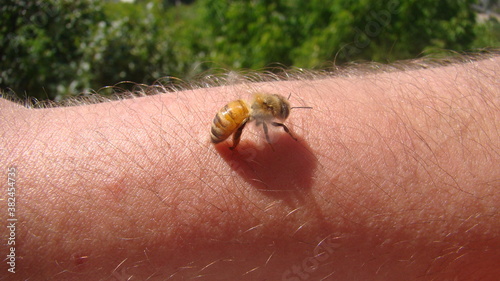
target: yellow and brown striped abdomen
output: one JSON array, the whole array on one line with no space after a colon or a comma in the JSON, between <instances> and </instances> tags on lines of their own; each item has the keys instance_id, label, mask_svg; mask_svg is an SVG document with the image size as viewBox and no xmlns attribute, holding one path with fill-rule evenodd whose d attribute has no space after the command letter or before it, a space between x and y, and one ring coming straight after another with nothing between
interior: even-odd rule
<instances>
[{"instance_id":1,"label":"yellow and brown striped abdomen","mask_svg":"<svg viewBox=\"0 0 500 281\"><path fill-rule=\"evenodd\" d=\"M241 100L237 100L229 103L222 108L216 115L213 121L211 129L211 141L214 143L218 143L223 141L226 139L239 128L242 123L249 117L249 108L245 101Z\"/></svg>"}]
</instances>

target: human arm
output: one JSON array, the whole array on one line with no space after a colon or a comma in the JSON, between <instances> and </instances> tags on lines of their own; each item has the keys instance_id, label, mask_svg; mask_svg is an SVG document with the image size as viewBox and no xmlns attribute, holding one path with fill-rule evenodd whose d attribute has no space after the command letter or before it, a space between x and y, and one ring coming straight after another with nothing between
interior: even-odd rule
<instances>
[{"instance_id":1,"label":"human arm","mask_svg":"<svg viewBox=\"0 0 500 281\"><path fill-rule=\"evenodd\" d=\"M498 275L499 245L499 151L499 56L487 60L435 68L345 77L324 77L320 79L257 83L182 91L106 103L68 108L26 109L2 100L0 118L4 149L0 163L1 168L16 167L18 229L16 233L18 264L18 277L74 279L162 279L171 275L174 281L198 277L202 280L316 280L327 277L333 280L384 279L487 279ZM219 108L229 101L256 91L291 95L292 106L312 106L312 110L293 110L286 123L300 140L296 142L284 134L278 137L274 152L269 146L259 144L249 131L243 133L242 141L236 152L229 151L227 142L214 147L209 141L210 122ZM6 242L8 233L4 228L2 236Z\"/></svg>"}]
</instances>

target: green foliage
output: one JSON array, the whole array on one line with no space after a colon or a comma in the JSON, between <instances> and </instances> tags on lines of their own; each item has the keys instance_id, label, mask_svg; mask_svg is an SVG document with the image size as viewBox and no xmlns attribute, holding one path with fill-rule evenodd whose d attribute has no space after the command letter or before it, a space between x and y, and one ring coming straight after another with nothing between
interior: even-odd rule
<instances>
[{"instance_id":1,"label":"green foliage","mask_svg":"<svg viewBox=\"0 0 500 281\"><path fill-rule=\"evenodd\" d=\"M338 62L361 59L384 61L413 57L430 47L447 48L459 51L467 49L473 40L474 14L469 7L473 0L448 1L418 0L397 1L349 0L339 1L335 0L287 1L246 0L232 1L200 0L197 4L203 6L205 13L201 15L215 41L210 47L211 59L234 67L257 68L276 62L299 67L316 67L337 57Z\"/></svg>"},{"instance_id":2,"label":"green foliage","mask_svg":"<svg viewBox=\"0 0 500 281\"><path fill-rule=\"evenodd\" d=\"M499 44L498 22L492 19L481 25L475 24L475 14L470 7L474 0L341 0L275 0L235 0L231 1L199 0L190 5L174 6L171 1L156 0L131 3L90 0L74 1L65 0L25 1L6 0L0 7L0 87L4 89L9 87L19 94L27 93L42 98L59 99L66 95L127 81L149 84L162 77L171 76L187 79L209 69L213 64L227 68L243 68L258 69L277 63L286 67L327 67L329 62L340 63L355 60L373 60L383 62L416 57L441 48L459 51Z\"/></svg>"},{"instance_id":3,"label":"green foliage","mask_svg":"<svg viewBox=\"0 0 500 281\"><path fill-rule=\"evenodd\" d=\"M159 11L162 11L156 4L144 5L125 3L109 3L105 8L107 21L101 21L94 31L93 37L84 51L87 62L91 62L90 68L93 75L95 84L105 85L109 83L115 83L125 80L137 82L145 82L153 77L162 75L162 73L169 64L163 61L164 58L174 58L168 47L169 42L164 38L162 30L164 23L160 21L161 17Z\"/></svg>"},{"instance_id":4,"label":"green foliage","mask_svg":"<svg viewBox=\"0 0 500 281\"><path fill-rule=\"evenodd\" d=\"M476 38L472 45L476 49L488 47L491 48L500 48L500 17L495 17L491 16L485 20L483 24L478 24L475 28Z\"/></svg>"},{"instance_id":5,"label":"green foliage","mask_svg":"<svg viewBox=\"0 0 500 281\"><path fill-rule=\"evenodd\" d=\"M0 7L0 88L13 88L18 93L26 93L42 98L54 98L56 94L70 91L74 92L88 86L88 78L82 77L83 54L81 45L86 43L95 24L104 18L97 1L85 0L87 1L53 0L45 1L37 0L35 1L4 1Z\"/></svg>"},{"instance_id":6,"label":"green foliage","mask_svg":"<svg viewBox=\"0 0 500 281\"><path fill-rule=\"evenodd\" d=\"M400 12L398 16L396 28L407 32L401 34L401 40L405 42L404 46L397 44L396 52L403 52L407 49L408 55L413 54L434 48L451 49L457 51L467 50L474 39L474 34L473 30L475 23L475 15L470 7L475 1L467 0L448 0L444 1L420 0L402 2Z\"/></svg>"}]
</instances>

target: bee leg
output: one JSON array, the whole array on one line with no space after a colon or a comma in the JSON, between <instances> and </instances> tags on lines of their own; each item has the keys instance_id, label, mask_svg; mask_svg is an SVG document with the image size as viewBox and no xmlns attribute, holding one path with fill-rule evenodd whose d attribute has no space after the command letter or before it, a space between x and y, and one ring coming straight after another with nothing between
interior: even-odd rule
<instances>
[{"instance_id":1,"label":"bee leg","mask_svg":"<svg viewBox=\"0 0 500 281\"><path fill-rule=\"evenodd\" d=\"M287 126L281 123L275 122L270 123L274 126L278 127L282 127L286 133L287 133L296 141L298 141L298 139L293 136L290 131L287 127Z\"/></svg>"},{"instance_id":2,"label":"bee leg","mask_svg":"<svg viewBox=\"0 0 500 281\"><path fill-rule=\"evenodd\" d=\"M233 146L229 148L231 149L229 150L234 150L238 144L239 144L241 135L244 128L248 120L245 120L242 124L236 131L233 136Z\"/></svg>"},{"instance_id":3,"label":"bee leg","mask_svg":"<svg viewBox=\"0 0 500 281\"><path fill-rule=\"evenodd\" d=\"M267 124L264 122L262 122L263 127L266 139L266 140L271 147L274 152L274 148L271 142L269 137Z\"/></svg>"}]
</instances>

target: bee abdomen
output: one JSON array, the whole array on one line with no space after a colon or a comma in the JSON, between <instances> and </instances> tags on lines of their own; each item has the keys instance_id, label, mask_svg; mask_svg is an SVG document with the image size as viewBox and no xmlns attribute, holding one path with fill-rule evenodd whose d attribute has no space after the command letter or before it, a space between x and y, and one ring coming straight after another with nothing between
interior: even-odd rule
<instances>
[{"instance_id":1,"label":"bee abdomen","mask_svg":"<svg viewBox=\"0 0 500 281\"><path fill-rule=\"evenodd\" d=\"M216 115L213 121L211 129L211 141L214 143L218 143L223 141L229 137L243 122L249 115L249 110L247 104L242 100L237 100L229 103L222 108Z\"/></svg>"},{"instance_id":2,"label":"bee abdomen","mask_svg":"<svg viewBox=\"0 0 500 281\"><path fill-rule=\"evenodd\" d=\"M221 142L227 138L229 136L225 136L225 134L223 128L220 127L223 126L219 123L216 123L216 119L218 119L218 113L214 119L211 129L211 139L212 143L216 143L214 144Z\"/></svg>"}]
</instances>

